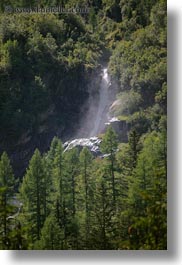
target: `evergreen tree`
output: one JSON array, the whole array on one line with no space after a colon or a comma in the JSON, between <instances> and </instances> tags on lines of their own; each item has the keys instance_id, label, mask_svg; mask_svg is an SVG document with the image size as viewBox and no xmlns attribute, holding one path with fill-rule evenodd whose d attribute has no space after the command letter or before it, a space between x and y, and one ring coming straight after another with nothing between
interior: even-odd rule
<instances>
[{"instance_id":1,"label":"evergreen tree","mask_svg":"<svg viewBox=\"0 0 182 265\"><path fill-rule=\"evenodd\" d=\"M57 250L62 249L62 246L63 234L57 221L57 218L53 215L49 215L46 219L43 227L41 231L41 236L39 241L35 242L35 244L34 249L47 250Z\"/></svg>"},{"instance_id":2,"label":"evergreen tree","mask_svg":"<svg viewBox=\"0 0 182 265\"><path fill-rule=\"evenodd\" d=\"M4 152L1 157L0 162L0 249L9 249L11 244L10 231L11 229L9 221L9 217L14 214L15 208L14 203L15 197L14 199L15 194L14 190L15 182L12 168L10 164L10 161L8 157L6 152Z\"/></svg>"},{"instance_id":3,"label":"evergreen tree","mask_svg":"<svg viewBox=\"0 0 182 265\"><path fill-rule=\"evenodd\" d=\"M63 152L62 148L62 144L58 137L54 137L51 143L49 151L44 155L43 160L44 167L45 171L45 215L48 216L53 209L55 205L60 193L59 186L59 179L61 178L60 173L60 169L62 172L62 161L61 163L62 157L62 152Z\"/></svg>"},{"instance_id":4,"label":"evergreen tree","mask_svg":"<svg viewBox=\"0 0 182 265\"><path fill-rule=\"evenodd\" d=\"M112 185L112 192L113 202L115 205L116 201L116 195L115 178L115 173L114 175L115 167L115 163L116 159L115 156L117 149L118 144L117 137L116 133L115 132L111 126L109 126L103 138L103 140L101 144L101 149L102 153L104 153L108 155L108 160L110 164L110 170Z\"/></svg>"},{"instance_id":5,"label":"evergreen tree","mask_svg":"<svg viewBox=\"0 0 182 265\"><path fill-rule=\"evenodd\" d=\"M133 249L166 249L166 227L167 229L166 218L167 192L166 188L167 186L165 161L166 151L163 144L162 135L154 132L147 136L144 142L144 146L138 158L135 173L135 178L131 184L129 194L129 200L130 206L129 215L131 216L130 235L130 247Z\"/></svg>"},{"instance_id":6,"label":"evergreen tree","mask_svg":"<svg viewBox=\"0 0 182 265\"><path fill-rule=\"evenodd\" d=\"M28 237L31 244L36 240L40 240L40 232L44 222L45 218L45 195L45 181L45 176L44 167L41 155L38 149L36 149L33 156L29 163L29 166L26 173L25 177L23 178L23 182L20 188L20 199L23 204L23 209L22 218L26 217L25 218L25 222L27 225L28 233Z\"/></svg>"},{"instance_id":7,"label":"evergreen tree","mask_svg":"<svg viewBox=\"0 0 182 265\"><path fill-rule=\"evenodd\" d=\"M63 149L61 141L58 139L54 138L51 145L51 148L48 154L48 163L49 165L52 160L51 168L52 167L49 178L51 178L53 183L52 184L52 194L51 199L52 205L52 209L54 208L58 223L60 223L60 225L64 223L63 221L64 203L64 185L63 181L64 175L64 166ZM52 159L51 158L51 152L53 152L54 153Z\"/></svg>"},{"instance_id":8,"label":"evergreen tree","mask_svg":"<svg viewBox=\"0 0 182 265\"><path fill-rule=\"evenodd\" d=\"M95 178L95 188L94 195L92 200L93 204L92 221L92 230L91 235L92 249L114 249L115 247L114 241L115 233L115 210L113 206L113 203L111 199L112 193L112 191L110 183L110 175L108 171L106 165L101 162L102 163L98 163L99 167L94 174Z\"/></svg>"},{"instance_id":9,"label":"evergreen tree","mask_svg":"<svg viewBox=\"0 0 182 265\"><path fill-rule=\"evenodd\" d=\"M61 249L65 249L66 235L66 204L65 206L67 191L67 181L65 178L65 167L64 162L63 149L61 141L57 139L54 151L54 156L52 162L52 169L51 173L52 185L52 190L50 196L52 208L52 211L56 218L58 223L61 230L64 235L64 240L62 240L61 245ZM55 140L54 138L53 142L53 144Z\"/></svg>"},{"instance_id":10,"label":"evergreen tree","mask_svg":"<svg viewBox=\"0 0 182 265\"><path fill-rule=\"evenodd\" d=\"M80 202L78 203L83 202L84 206L84 215L85 219L84 223L85 227L84 231L85 243L87 249L89 245L89 239L91 222L90 218L92 205L93 193L92 180L93 182L91 175L92 163L93 157L91 153L88 149L89 148L84 147L81 152L80 155L80 168L82 180L81 179L82 186L81 184L82 189L81 192L83 192L83 201L78 201Z\"/></svg>"},{"instance_id":11,"label":"evergreen tree","mask_svg":"<svg viewBox=\"0 0 182 265\"><path fill-rule=\"evenodd\" d=\"M136 165L137 157L137 155L139 151L139 136L136 130L134 129L130 131L129 136L129 143L130 151L130 155L132 166L133 169Z\"/></svg>"},{"instance_id":12,"label":"evergreen tree","mask_svg":"<svg viewBox=\"0 0 182 265\"><path fill-rule=\"evenodd\" d=\"M64 157L65 159L65 167L63 183L64 187L64 206L65 212L64 210L65 228L65 239L66 243L72 247L70 248L77 249L78 247L78 236L79 232L78 225L78 220L76 215L77 211L77 183L79 172L79 155L78 150L77 148L73 148L65 153Z\"/></svg>"},{"instance_id":13,"label":"evergreen tree","mask_svg":"<svg viewBox=\"0 0 182 265\"><path fill-rule=\"evenodd\" d=\"M59 144L60 146L60 141L58 137L54 137L51 142L50 148L47 154L47 161L48 159L47 163L49 164L49 168L52 168L53 166L54 161L56 153L57 147Z\"/></svg>"}]
</instances>

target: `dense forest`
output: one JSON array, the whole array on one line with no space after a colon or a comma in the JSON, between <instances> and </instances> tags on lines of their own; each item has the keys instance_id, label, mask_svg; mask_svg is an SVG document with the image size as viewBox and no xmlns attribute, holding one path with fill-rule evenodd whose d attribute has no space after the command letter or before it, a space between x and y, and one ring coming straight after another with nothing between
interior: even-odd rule
<instances>
[{"instance_id":1,"label":"dense forest","mask_svg":"<svg viewBox=\"0 0 182 265\"><path fill-rule=\"evenodd\" d=\"M2 0L0 6L0 183L0 249L12 249L75 250L79 249L102 250L160 250L167 249L167 42L167 21L166 0L59 0L50 1L46 0ZM110 115L127 124L127 141L121 141L113 127L108 126L106 131L98 136L101 140L100 149L103 156L94 156L87 146L82 149L75 147L65 152L63 142L74 136L78 122L83 114L82 109L89 96L91 83L100 70L102 64L107 65L111 81L117 88L115 102L110 109ZM18 8L38 6L42 8L59 5L68 9L74 7L86 8L88 12L52 13L35 13L17 12ZM100 88L95 83L94 94Z\"/></svg>"}]
</instances>

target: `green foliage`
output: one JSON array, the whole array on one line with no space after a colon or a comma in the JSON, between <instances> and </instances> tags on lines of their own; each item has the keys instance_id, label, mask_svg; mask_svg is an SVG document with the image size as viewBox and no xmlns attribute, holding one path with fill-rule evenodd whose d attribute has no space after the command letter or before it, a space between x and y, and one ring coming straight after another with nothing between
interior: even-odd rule
<instances>
[{"instance_id":1,"label":"green foliage","mask_svg":"<svg viewBox=\"0 0 182 265\"><path fill-rule=\"evenodd\" d=\"M156 95L155 98L156 103L158 103L163 111L164 114L168 113L167 112L167 84L165 83L163 83L162 88Z\"/></svg>"},{"instance_id":2,"label":"green foliage","mask_svg":"<svg viewBox=\"0 0 182 265\"><path fill-rule=\"evenodd\" d=\"M14 214L15 207L13 202L15 193L14 190L15 182L11 165L10 166L10 161L8 157L6 152L4 152L1 157L0 162L0 249L11 249L12 245L11 239L12 239L11 231L12 229L10 221L10 217Z\"/></svg>"},{"instance_id":3,"label":"green foliage","mask_svg":"<svg viewBox=\"0 0 182 265\"><path fill-rule=\"evenodd\" d=\"M80 153L79 159L80 161L80 176L81 178L78 185L78 190L80 193L79 199L79 203L85 205L81 207L79 206L78 210L79 209L81 209L83 214L81 217L83 220L83 229L81 229L80 234L84 239L83 242L84 240L83 248L90 248L92 247L90 242L91 226L91 217L93 209L93 178L92 173L93 161L93 157L90 151L85 147L84 147Z\"/></svg>"},{"instance_id":4,"label":"green foliage","mask_svg":"<svg viewBox=\"0 0 182 265\"><path fill-rule=\"evenodd\" d=\"M145 1L141 0L138 1L134 0L124 1L126 0L121 0L120 3L122 13L122 17L124 21L131 21L135 19L135 23L139 25L145 26L150 23L149 22L151 8L154 6L157 1L155 0L149 0Z\"/></svg>"},{"instance_id":5,"label":"green foliage","mask_svg":"<svg viewBox=\"0 0 182 265\"><path fill-rule=\"evenodd\" d=\"M89 80L88 71L96 68L101 54L99 41L94 39L88 32L82 17L72 14L59 16L52 14L31 14L27 16L26 14L12 14L8 16L1 14L0 17L1 24L0 29L0 88L0 108L1 112L0 117L0 121L3 135L8 140L10 136L17 141L28 131L30 136L37 135L42 129L40 128L47 128L49 132L52 127L57 128L57 126L64 127L69 117L70 122L75 116L87 95L86 88L83 93L83 88ZM74 98L74 103L72 109L72 114L68 114L67 111ZM47 113L47 107L53 111ZM80 79L84 81L80 86ZM61 117L57 113L62 113ZM44 115L44 120L41 119Z\"/></svg>"},{"instance_id":6,"label":"green foliage","mask_svg":"<svg viewBox=\"0 0 182 265\"><path fill-rule=\"evenodd\" d=\"M167 200L166 202L167 185L166 180L167 175L166 168L166 147L165 138L160 134L156 134L155 132L146 136L146 138L144 141L144 146L138 158L135 174L135 178L132 185L130 187L129 195L130 205L134 208L131 208L131 212L132 216L131 220L133 231L131 234L136 232L134 241L131 237L131 247L135 249L166 249L167 245L166 238L166 231L167 225L166 220Z\"/></svg>"},{"instance_id":7,"label":"green foliage","mask_svg":"<svg viewBox=\"0 0 182 265\"><path fill-rule=\"evenodd\" d=\"M92 30L94 31L97 24L97 20L95 11L93 7L92 7L89 13L89 22L92 26Z\"/></svg>"},{"instance_id":8,"label":"green foliage","mask_svg":"<svg viewBox=\"0 0 182 265\"><path fill-rule=\"evenodd\" d=\"M161 88L166 82L167 65L166 58L166 1L147 1L144 5L143 1L135 2L137 1L130 1L125 4L125 0L122 7L126 16L123 22L126 20L132 20L135 16L137 22L137 13L140 14L140 28L136 29L128 35L129 37L119 42L118 43L110 59L109 67L111 75L117 79L120 87L120 90L125 92L121 96L121 110L117 108L119 113L116 114L121 116L125 109L123 105L128 99L128 109L131 107L130 113L139 111L138 107L144 109L154 104L156 95L160 95ZM136 100L136 104L131 102L133 102L132 97ZM146 13L143 9L149 10ZM144 18L142 15L148 15Z\"/></svg>"},{"instance_id":9,"label":"green foliage","mask_svg":"<svg viewBox=\"0 0 182 265\"><path fill-rule=\"evenodd\" d=\"M111 249L115 246L111 243L113 239L114 235L113 230L114 232L114 212L115 210L113 206L113 200L111 200L111 196L113 196L112 192L110 177L110 175L108 171L105 167L100 166L96 174L97 177L95 187L95 194L93 202L94 204L94 225L92 229L92 231L94 238L92 239L93 243L93 249Z\"/></svg>"},{"instance_id":10,"label":"green foliage","mask_svg":"<svg viewBox=\"0 0 182 265\"><path fill-rule=\"evenodd\" d=\"M101 145L101 149L103 153L105 153L109 154L109 157L115 156L114 155L117 149L117 136L115 132L111 126L109 126L105 134Z\"/></svg>"},{"instance_id":11,"label":"green foliage","mask_svg":"<svg viewBox=\"0 0 182 265\"><path fill-rule=\"evenodd\" d=\"M122 92L121 93L117 95L117 104L111 109L111 113L115 116L124 115L130 115L139 110L139 108L142 104L142 100L141 95L140 93L132 90L128 91Z\"/></svg>"},{"instance_id":12,"label":"green foliage","mask_svg":"<svg viewBox=\"0 0 182 265\"><path fill-rule=\"evenodd\" d=\"M111 113L126 121L128 130L128 143L118 143L117 135L110 126L103 136L101 145L102 157L95 158L86 147L81 150L74 148L65 152L60 139L55 136L49 150L42 155L36 150L31 159L19 189L19 194L15 195L15 182L10 162L6 153L2 154L0 164L0 249L7 249L126 249L167 249L167 243L167 153L166 148L167 138L166 134L167 124L166 35L167 29L166 0L119 0L75 1L56 1L43 0L38 2L41 7L63 4L66 8L88 5L91 11L87 14L0 14L0 121L2 145L1 150L5 147L13 153L23 147L23 138L29 139L26 143L33 150L39 138L49 137L55 132L64 136L73 125L77 124L82 106L89 93L88 85L96 70L108 60L111 83L114 79L119 87L116 104L111 108ZM37 1L25 0L13 1L3 0L0 5L1 12L7 4L16 7L35 6Z\"/></svg>"},{"instance_id":13,"label":"green foliage","mask_svg":"<svg viewBox=\"0 0 182 265\"><path fill-rule=\"evenodd\" d=\"M117 136L115 132L111 126L109 126L103 138L101 145L101 151L104 153L108 154L109 165L109 169L111 177L112 192L113 206L114 208L116 201L116 193L115 176L114 172L115 170L115 154L117 150L118 143L117 138Z\"/></svg>"},{"instance_id":14,"label":"green foliage","mask_svg":"<svg viewBox=\"0 0 182 265\"><path fill-rule=\"evenodd\" d=\"M46 219L43 227L41 231L41 237L39 241L35 242L34 249L47 250L57 250L61 249L63 237L63 235L57 222L57 219L53 216L51 215L46 218Z\"/></svg>"},{"instance_id":15,"label":"green foliage","mask_svg":"<svg viewBox=\"0 0 182 265\"><path fill-rule=\"evenodd\" d=\"M45 175L43 163L42 158L40 152L36 149L34 154L31 160L22 184L20 190L20 200L22 201L23 205L23 211L22 218L26 217L25 225L28 225L28 236L31 243L35 240L39 240L40 238L40 233L46 216L45 215L45 188L46 188Z\"/></svg>"},{"instance_id":16,"label":"green foliage","mask_svg":"<svg viewBox=\"0 0 182 265\"><path fill-rule=\"evenodd\" d=\"M167 167L166 162L166 140L165 119L163 118L160 123L160 128L161 132L154 132L141 136L134 129L130 132L129 139L129 143L119 145L119 152L115 133L110 126L103 137L102 150L109 153L103 160L98 158L94 159L87 148L83 148L80 152L75 148L63 153L62 145L58 138L53 139L50 150L42 161L44 161L44 169L49 170L45 173L44 182L47 178L47 187L51 186L53 188L47 189L48 193L47 197L42 196L41 198L50 198L50 203L45 217L45 204L42 204L42 208L43 217L37 210L38 200L32 199L36 197L36 193L31 193L31 202L29 198L30 192L36 190L36 186L30 182L30 172L31 174L31 179L37 181L38 170L36 165L39 161L39 171L42 167L40 153L36 151L30 163L29 168L20 189L21 201L23 201L23 212L19 219L21 225L27 226L27 230L23 232L24 236L28 234L28 239L29 248L40 249L166 249L166 195L167 191L166 174ZM41 232L37 229L33 229L39 218L43 221L41 224ZM41 195L45 194L45 186L39 188ZM41 174L39 174L39 184L41 179ZM33 216L33 209L36 214ZM28 204L32 207L27 208Z\"/></svg>"},{"instance_id":17,"label":"green foliage","mask_svg":"<svg viewBox=\"0 0 182 265\"><path fill-rule=\"evenodd\" d=\"M136 130L134 129L130 131L129 136L129 144L130 156L133 168L136 166L137 158L138 153L140 149L139 148L139 138L140 138Z\"/></svg>"}]
</instances>

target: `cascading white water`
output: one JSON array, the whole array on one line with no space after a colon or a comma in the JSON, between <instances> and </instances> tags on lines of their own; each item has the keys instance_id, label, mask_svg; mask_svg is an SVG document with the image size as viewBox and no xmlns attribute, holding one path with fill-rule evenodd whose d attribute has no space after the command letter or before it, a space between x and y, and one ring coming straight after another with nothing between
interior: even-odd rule
<instances>
[{"instance_id":1,"label":"cascading white water","mask_svg":"<svg viewBox=\"0 0 182 265\"><path fill-rule=\"evenodd\" d=\"M99 153L99 145L101 141L97 136L100 133L102 133L108 121L108 117L107 116L109 108L109 104L111 103L109 97L109 93L110 79L108 73L107 68L104 68L102 72L102 76L100 85L99 96L98 104L96 106L94 102L93 103L94 98L89 102L89 106L88 111L84 118L83 117L81 128L77 134L77 138L70 141L65 142L63 146L64 146L64 151L66 151L73 148L73 147L80 146L84 147L85 146L89 148L93 153ZM91 128L91 130L88 129Z\"/></svg>"},{"instance_id":2,"label":"cascading white water","mask_svg":"<svg viewBox=\"0 0 182 265\"><path fill-rule=\"evenodd\" d=\"M109 77L107 68L104 68L103 70L101 84L99 94L99 101L98 108L96 116L94 120L93 128L91 131L89 136L91 137L99 134L103 130L105 126L105 122L107 121L107 110L109 102L109 93L110 79Z\"/></svg>"}]
</instances>

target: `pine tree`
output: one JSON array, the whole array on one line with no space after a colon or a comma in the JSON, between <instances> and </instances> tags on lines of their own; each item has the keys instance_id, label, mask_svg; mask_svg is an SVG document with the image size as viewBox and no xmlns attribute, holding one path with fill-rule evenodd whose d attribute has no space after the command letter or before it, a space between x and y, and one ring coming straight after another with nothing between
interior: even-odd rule
<instances>
[{"instance_id":1,"label":"pine tree","mask_svg":"<svg viewBox=\"0 0 182 265\"><path fill-rule=\"evenodd\" d=\"M53 215L49 215L46 219L43 227L41 231L41 236L39 241L35 242L34 249L47 250L57 250L62 249L62 246L63 234L57 221L57 218Z\"/></svg>"},{"instance_id":2,"label":"pine tree","mask_svg":"<svg viewBox=\"0 0 182 265\"><path fill-rule=\"evenodd\" d=\"M33 156L29 163L29 166L26 173L25 177L23 178L23 182L20 188L20 200L22 201L23 205L23 210L22 217L26 219L23 221L27 224L28 232L28 237L30 241L30 243L32 243L36 240L40 240L40 232L44 222L45 218L45 201L44 203L45 197L42 195L45 195L45 176L44 167L41 155L38 149L36 149Z\"/></svg>"},{"instance_id":3,"label":"pine tree","mask_svg":"<svg viewBox=\"0 0 182 265\"><path fill-rule=\"evenodd\" d=\"M129 249L128 240L128 225L130 221L131 218L128 213L129 202L128 201L128 193L130 182L133 182L133 178L135 177L133 174L133 166L130 147L128 143L120 145L120 149L117 154L117 161L118 169L117 167L116 177L118 180L118 187L117 216L117 230L116 234L117 234L116 238L118 243L118 249Z\"/></svg>"},{"instance_id":4,"label":"pine tree","mask_svg":"<svg viewBox=\"0 0 182 265\"><path fill-rule=\"evenodd\" d=\"M78 247L78 237L79 231L78 227L77 210L76 205L77 207L77 184L79 172L79 155L77 147L65 152L64 158L65 160L65 166L63 182L64 190L64 205L65 233L65 241L66 241L68 245L70 245L72 249L77 249Z\"/></svg>"},{"instance_id":5,"label":"pine tree","mask_svg":"<svg viewBox=\"0 0 182 265\"><path fill-rule=\"evenodd\" d=\"M1 157L0 164L0 249L9 249L11 244L10 231L11 229L9 221L9 217L14 214L15 207L13 204L15 194L14 189L15 182L12 168L10 164L10 161L8 157L6 152L4 152Z\"/></svg>"},{"instance_id":6,"label":"pine tree","mask_svg":"<svg viewBox=\"0 0 182 265\"><path fill-rule=\"evenodd\" d=\"M113 203L111 199L112 195L112 189L110 183L110 175L108 170L105 164L105 161L97 163L98 168L96 170L94 174L95 178L95 186L94 195L92 200L93 206L92 217L91 221L92 221L91 239L92 249L115 249L114 239L115 241L115 210L113 206Z\"/></svg>"},{"instance_id":7,"label":"pine tree","mask_svg":"<svg viewBox=\"0 0 182 265\"><path fill-rule=\"evenodd\" d=\"M167 226L166 221L167 189L166 170L165 163L166 151L163 144L163 135L159 133L153 132L147 136L144 142L144 146L138 157L137 162L135 173L135 178L131 184L129 194L129 200L130 206L129 215L131 216L130 233L130 247L133 249L166 249L166 230Z\"/></svg>"},{"instance_id":8,"label":"pine tree","mask_svg":"<svg viewBox=\"0 0 182 265\"><path fill-rule=\"evenodd\" d=\"M54 208L55 213L59 224L64 226L63 216L64 210L64 187L63 183L64 173L64 166L63 149L61 141L58 139L54 138L51 145L52 149L54 145L54 149L50 150L48 154L48 164L50 164L50 155L52 151L53 155L51 159L52 163L51 165L52 169L49 176L52 180L52 192L51 199L52 209Z\"/></svg>"},{"instance_id":9,"label":"pine tree","mask_svg":"<svg viewBox=\"0 0 182 265\"><path fill-rule=\"evenodd\" d=\"M44 193L45 199L45 213L46 217L48 216L53 209L54 208L55 210L55 205L59 196L60 192L59 183L61 177L60 175L60 171L62 171L62 154L63 150L61 141L58 137L54 137L51 143L51 145L49 151L43 156L43 160L45 176L45 195Z\"/></svg>"},{"instance_id":10,"label":"pine tree","mask_svg":"<svg viewBox=\"0 0 182 265\"><path fill-rule=\"evenodd\" d=\"M47 163L49 163L50 170L53 166L53 163L56 153L57 146L60 144L60 139L58 137L54 137L52 140L49 151L48 150L47 156L46 156L48 160Z\"/></svg>"},{"instance_id":11,"label":"pine tree","mask_svg":"<svg viewBox=\"0 0 182 265\"><path fill-rule=\"evenodd\" d=\"M62 144L60 140L57 140L56 147L55 145L54 155L52 163L51 180L52 178L52 189L50 199L51 197L52 211L54 213L60 228L64 235L64 239L61 244L61 249L64 249L66 240L66 208L65 204L67 191L66 189L66 185L65 172L64 174L65 168L64 162L63 149Z\"/></svg>"},{"instance_id":12,"label":"pine tree","mask_svg":"<svg viewBox=\"0 0 182 265\"><path fill-rule=\"evenodd\" d=\"M82 180L81 181L82 185L81 186L81 193L83 193L84 215L85 219L84 222L85 230L84 228L85 245L87 249L89 245L90 225L91 227L90 219L92 204L93 193L92 184L91 174L92 164L93 157L91 153L88 149L89 148L84 147L81 152L80 155L80 168ZM81 202L80 200L79 203Z\"/></svg>"},{"instance_id":13,"label":"pine tree","mask_svg":"<svg viewBox=\"0 0 182 265\"><path fill-rule=\"evenodd\" d=\"M139 138L140 138L136 130L134 129L130 131L129 136L129 140L130 154L131 164L132 162L132 167L133 169L136 165L137 157L137 155L139 151Z\"/></svg>"},{"instance_id":14,"label":"pine tree","mask_svg":"<svg viewBox=\"0 0 182 265\"><path fill-rule=\"evenodd\" d=\"M101 149L102 153L104 153L108 155L108 160L110 164L110 170L112 186L112 191L113 203L115 206L116 200L116 196L115 173L114 175L115 167L115 163L116 159L115 155L117 150L118 143L117 138L117 136L115 132L111 126L109 126L103 138L103 140L101 144Z\"/></svg>"}]
</instances>

